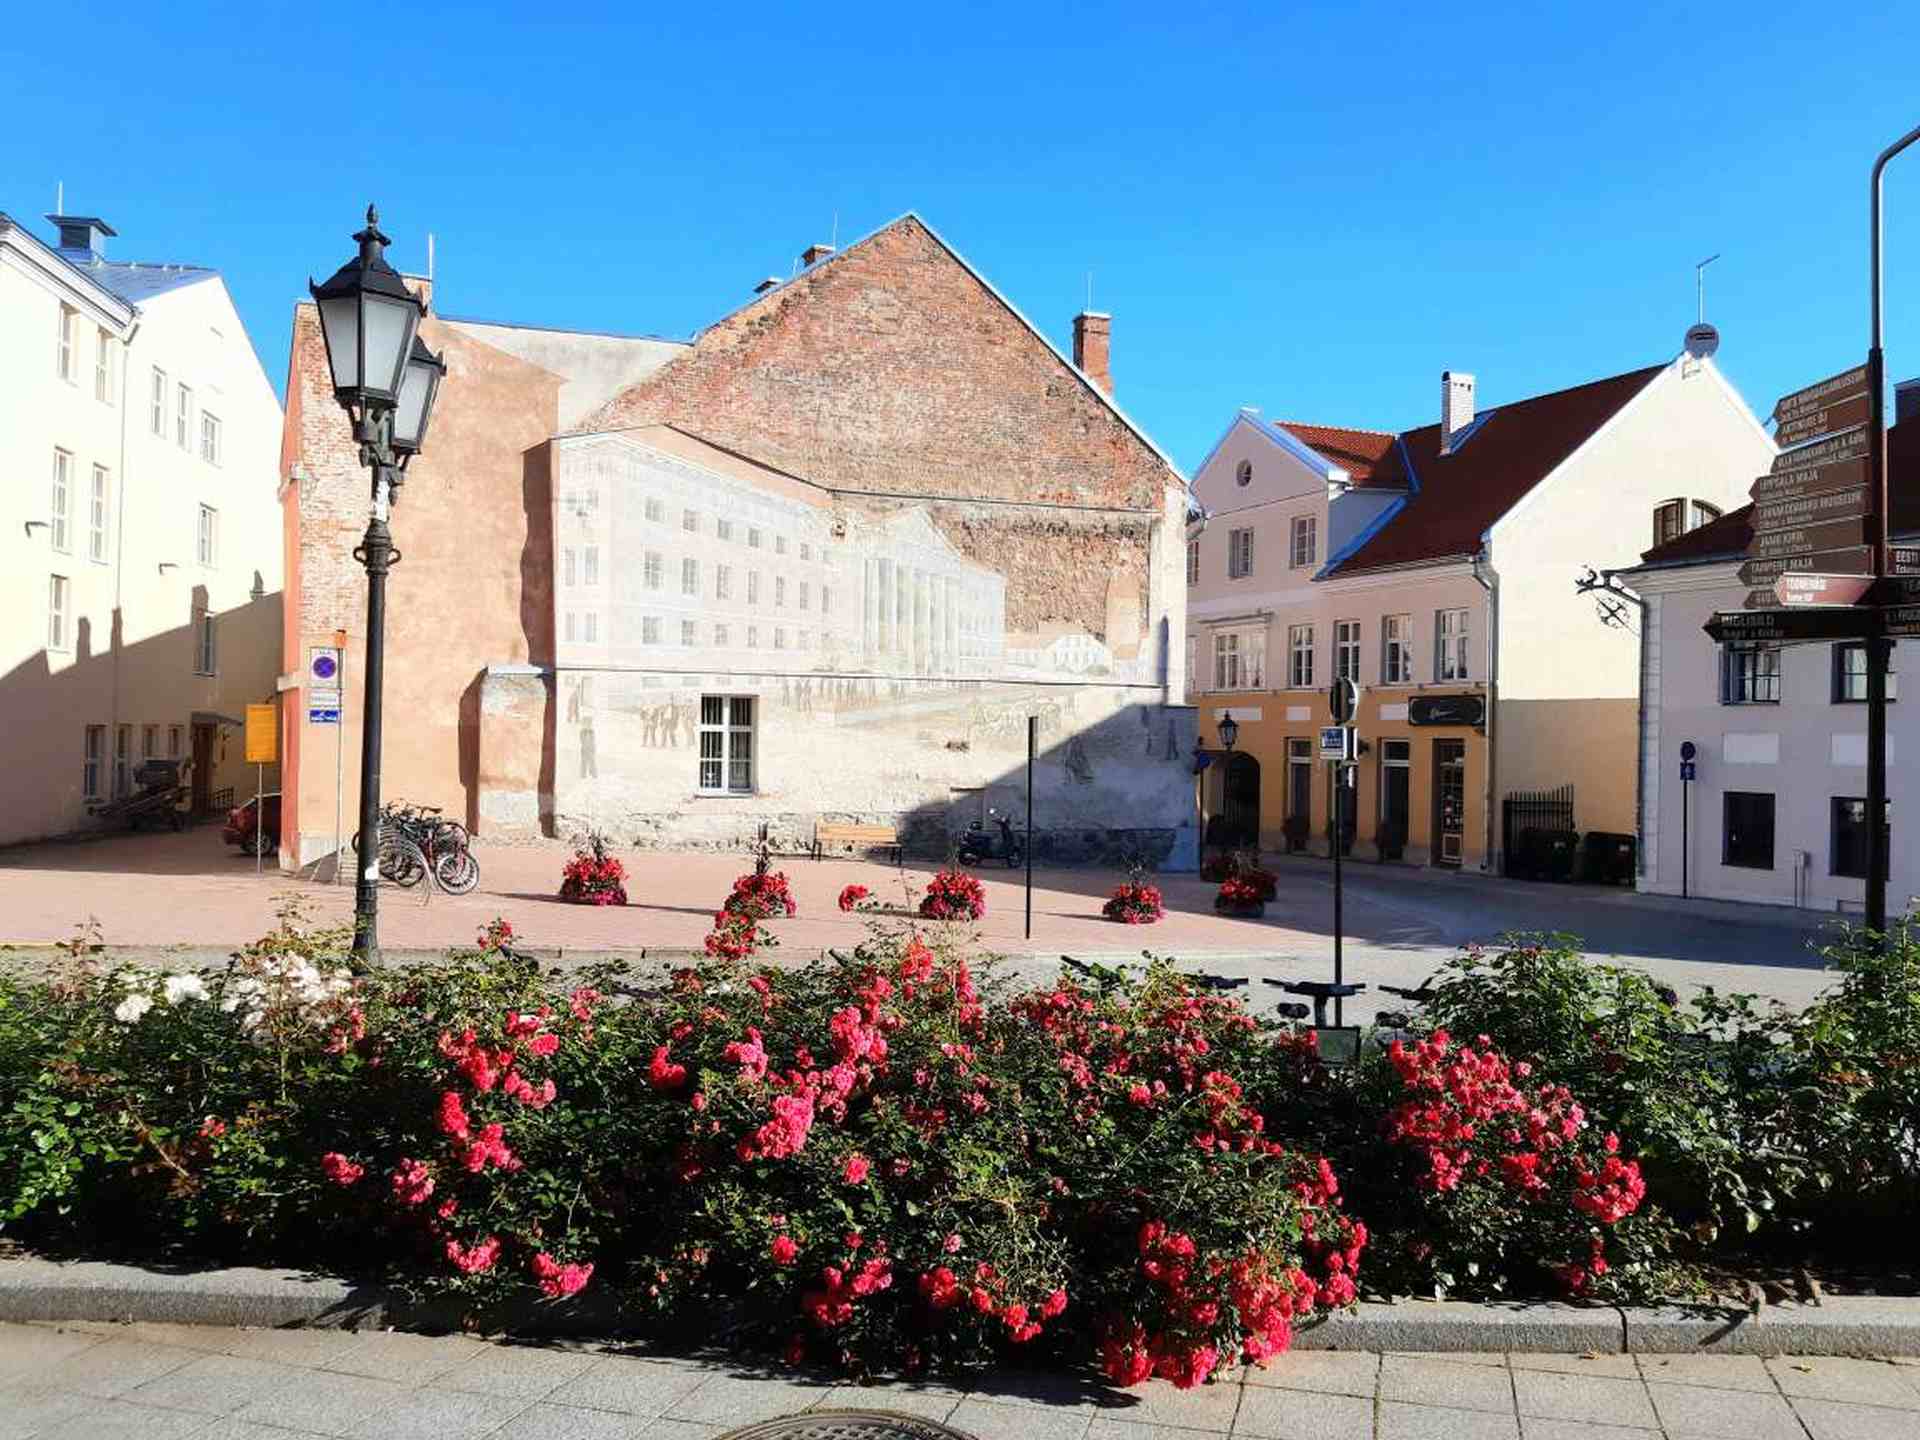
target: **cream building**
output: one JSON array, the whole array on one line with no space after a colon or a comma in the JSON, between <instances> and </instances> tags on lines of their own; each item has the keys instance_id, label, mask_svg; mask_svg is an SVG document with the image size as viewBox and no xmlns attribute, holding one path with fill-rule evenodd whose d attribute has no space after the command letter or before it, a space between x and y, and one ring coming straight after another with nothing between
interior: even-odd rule
<instances>
[{"instance_id":1,"label":"cream building","mask_svg":"<svg viewBox=\"0 0 1920 1440\"><path fill-rule=\"evenodd\" d=\"M1201 707L1201 737L1214 745L1223 711L1240 723L1236 755L1216 755L1201 792L1217 836L1257 836L1262 847L1327 849L1332 828L1329 770L1317 757L1317 728L1330 723L1325 693L1337 674L1362 687L1358 726L1366 746L1345 805L1352 854L1498 870L1505 845L1505 801L1522 793L1570 791L1577 830L1633 833L1638 650L1635 635L1595 624L1593 600L1574 591L1583 567L1730 509L1775 453L1766 432L1710 360L1682 359L1493 408L1478 405L1473 375L1443 374L1440 422L1398 433L1267 421L1242 411L1197 473L1193 489L1205 512L1187 553L1190 697Z\"/></svg>"},{"instance_id":2,"label":"cream building","mask_svg":"<svg viewBox=\"0 0 1920 1440\"><path fill-rule=\"evenodd\" d=\"M203 811L229 790L251 794L256 772L243 763L240 724L247 703L274 699L280 639L282 552L275 480L282 412L223 282L213 269L107 260L111 226L91 217L52 216L56 245L0 212L0 454L6 464L7 523L0 539L0 715L4 715L9 762L0 778L0 844L90 828L90 808L128 792L144 759L182 759Z\"/></svg>"}]
</instances>

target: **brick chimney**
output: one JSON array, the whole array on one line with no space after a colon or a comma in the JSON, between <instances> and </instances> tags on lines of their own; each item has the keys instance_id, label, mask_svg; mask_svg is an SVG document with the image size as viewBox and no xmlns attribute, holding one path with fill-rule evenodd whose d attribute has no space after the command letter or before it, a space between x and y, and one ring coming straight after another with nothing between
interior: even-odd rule
<instances>
[{"instance_id":1,"label":"brick chimney","mask_svg":"<svg viewBox=\"0 0 1920 1440\"><path fill-rule=\"evenodd\" d=\"M1475 415L1475 376L1470 373L1447 371L1442 374L1442 396L1440 454L1445 455L1452 453L1456 437L1473 422Z\"/></svg>"},{"instance_id":2,"label":"brick chimney","mask_svg":"<svg viewBox=\"0 0 1920 1440\"><path fill-rule=\"evenodd\" d=\"M56 214L51 214L44 217L57 228L59 234L58 249L69 257L90 260L105 259L105 238L114 236L117 232L99 217Z\"/></svg>"},{"instance_id":3,"label":"brick chimney","mask_svg":"<svg viewBox=\"0 0 1920 1440\"><path fill-rule=\"evenodd\" d=\"M835 253L835 245L816 243L810 245L802 252L800 257L803 267L809 267Z\"/></svg>"},{"instance_id":4,"label":"brick chimney","mask_svg":"<svg viewBox=\"0 0 1920 1440\"><path fill-rule=\"evenodd\" d=\"M1108 313L1085 311L1075 316L1073 324L1073 360L1077 367L1104 393L1111 397L1113 389L1110 359L1111 317Z\"/></svg>"}]
</instances>

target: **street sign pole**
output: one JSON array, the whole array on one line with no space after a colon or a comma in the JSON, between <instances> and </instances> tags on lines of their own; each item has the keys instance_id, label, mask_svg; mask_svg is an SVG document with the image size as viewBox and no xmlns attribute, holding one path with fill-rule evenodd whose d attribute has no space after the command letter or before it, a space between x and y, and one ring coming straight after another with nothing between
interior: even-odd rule
<instances>
[{"instance_id":1,"label":"street sign pole","mask_svg":"<svg viewBox=\"0 0 1920 1440\"><path fill-rule=\"evenodd\" d=\"M1920 139L1919 126L1883 151L1875 161L1870 174L1870 345L1867 359L1869 456L1868 461L1869 515L1868 542L1873 548L1873 573L1877 580L1889 572L1889 523L1884 416L1883 288L1883 177L1886 166L1894 157ZM1868 930L1885 935L1889 837L1886 822L1886 674L1890 647L1876 606L1867 647L1868 675L1868 828L1866 894L1866 921Z\"/></svg>"}]
</instances>

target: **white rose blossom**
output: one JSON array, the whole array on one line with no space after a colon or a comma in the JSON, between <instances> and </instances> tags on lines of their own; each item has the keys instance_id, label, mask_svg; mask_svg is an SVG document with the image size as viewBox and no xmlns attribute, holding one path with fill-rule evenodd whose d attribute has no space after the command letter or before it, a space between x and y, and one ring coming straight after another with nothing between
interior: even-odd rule
<instances>
[{"instance_id":1,"label":"white rose blossom","mask_svg":"<svg viewBox=\"0 0 1920 1440\"><path fill-rule=\"evenodd\" d=\"M155 1002L150 995L136 993L127 995L115 1008L113 1013L116 1020L124 1024L131 1025L140 1020L153 1006Z\"/></svg>"},{"instance_id":2,"label":"white rose blossom","mask_svg":"<svg viewBox=\"0 0 1920 1440\"><path fill-rule=\"evenodd\" d=\"M203 1000L207 998L207 990L203 980L196 974L176 974L168 976L164 983L165 1000L171 1005L178 1004L186 999Z\"/></svg>"}]
</instances>

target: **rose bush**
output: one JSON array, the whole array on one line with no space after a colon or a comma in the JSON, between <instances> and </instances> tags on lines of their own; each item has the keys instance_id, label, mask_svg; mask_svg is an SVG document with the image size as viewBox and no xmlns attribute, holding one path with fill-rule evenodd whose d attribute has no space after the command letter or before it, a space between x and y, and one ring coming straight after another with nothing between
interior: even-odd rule
<instances>
[{"instance_id":1,"label":"rose bush","mask_svg":"<svg viewBox=\"0 0 1920 1440\"><path fill-rule=\"evenodd\" d=\"M923 917L938 920L962 920L977 921L985 915L986 901L983 885L977 877L962 869L948 868L937 872L930 880L919 906L919 912Z\"/></svg>"},{"instance_id":2,"label":"rose bush","mask_svg":"<svg viewBox=\"0 0 1920 1440\"><path fill-rule=\"evenodd\" d=\"M1157 922L1164 916L1163 896L1158 888L1142 880L1131 880L1114 888L1101 910L1106 919L1128 924L1145 924Z\"/></svg>"},{"instance_id":3,"label":"rose bush","mask_svg":"<svg viewBox=\"0 0 1920 1440\"><path fill-rule=\"evenodd\" d=\"M627 905L624 864L608 852L605 837L592 831L577 848L565 867L558 898L571 903L602 905Z\"/></svg>"}]
</instances>

